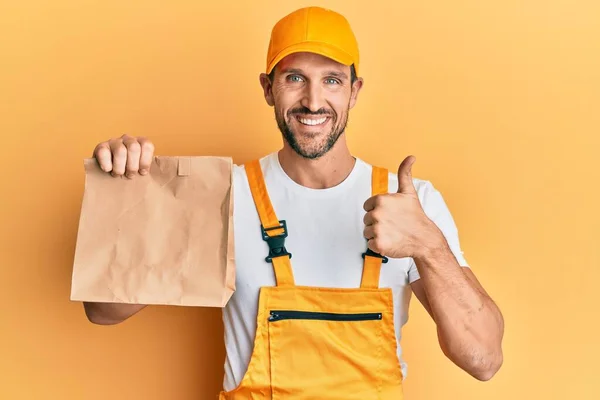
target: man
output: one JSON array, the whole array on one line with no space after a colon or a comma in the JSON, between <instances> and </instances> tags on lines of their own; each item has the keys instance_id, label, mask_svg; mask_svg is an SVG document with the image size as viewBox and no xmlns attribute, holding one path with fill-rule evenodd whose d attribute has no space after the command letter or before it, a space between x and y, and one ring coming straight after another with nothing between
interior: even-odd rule
<instances>
[{"instance_id":1,"label":"man","mask_svg":"<svg viewBox=\"0 0 600 400\"><path fill-rule=\"evenodd\" d=\"M349 111L355 105L364 82L359 76L359 54L356 40L346 18L332 11L311 6L289 14L274 26L269 46L266 71L259 76L267 104L274 107L276 121L284 139L282 150L234 169L234 228L236 247L237 290L223 311L226 353L223 399L268 398L402 398L402 382L407 370L400 347L401 329L406 322L410 296L413 291L436 323L440 347L451 361L479 380L489 380L502 364L503 317L463 258L454 221L441 195L430 182L411 177L414 156L407 157L400 165L396 176L352 156L346 142L345 129ZM154 152L153 144L146 139L125 136L98 144L93 152L103 170L117 176L147 175ZM87 318L98 324L117 324L141 310L145 305L85 303Z\"/></svg>"}]
</instances>

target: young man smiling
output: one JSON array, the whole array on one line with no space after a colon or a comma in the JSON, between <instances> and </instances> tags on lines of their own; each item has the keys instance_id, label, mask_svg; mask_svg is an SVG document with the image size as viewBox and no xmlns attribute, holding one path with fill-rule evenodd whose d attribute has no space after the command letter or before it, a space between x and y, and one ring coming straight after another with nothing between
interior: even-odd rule
<instances>
[{"instance_id":1,"label":"young man smiling","mask_svg":"<svg viewBox=\"0 0 600 400\"><path fill-rule=\"evenodd\" d=\"M402 399L402 383L407 371L400 344L402 326L406 323L410 296L413 292L435 321L441 348L451 361L479 380L489 380L502 364L503 319L501 313L467 265L460 248L456 226L441 195L430 182L411 177L414 156L405 157L395 174L371 165L351 155L346 142L345 129L349 112L356 103L364 81L360 78L358 45L347 20L337 12L310 6L291 13L278 22L273 29L267 57L266 71L259 76L267 104L274 107L276 121L284 139L282 149L255 161L234 168L234 228L236 247L237 290L223 311L226 353L223 399L309 398L330 399ZM125 136L97 144L93 153L103 170L117 176L147 175L154 152L153 144L147 139ZM88 319L97 324L117 324L141 310L145 305L85 303Z\"/></svg>"}]
</instances>

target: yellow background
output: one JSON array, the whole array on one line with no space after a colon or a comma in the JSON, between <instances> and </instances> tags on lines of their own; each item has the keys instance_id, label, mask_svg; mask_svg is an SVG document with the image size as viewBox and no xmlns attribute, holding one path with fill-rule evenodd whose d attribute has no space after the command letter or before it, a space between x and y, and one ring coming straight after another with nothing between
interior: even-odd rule
<instances>
[{"instance_id":1,"label":"yellow background","mask_svg":"<svg viewBox=\"0 0 600 400\"><path fill-rule=\"evenodd\" d=\"M487 384L475 381L446 360L438 347L433 323L416 300L411 304L411 316L403 341L409 371L405 392L409 400L464 399L600 399L599 370L599 192L598 151L600 143L600 3L594 0L510 1L338 1L314 2L340 11L350 20L359 39L365 85L356 108L351 113L347 137L355 155L394 169L408 153L417 157L413 175L432 181L445 197L456 220L467 259L506 317L505 362L497 376ZM272 24L289 11L311 3L304 1L19 1L0 3L0 160L2 171L0 247L0 398L9 400L132 399L213 399L221 386L223 357L220 310L167 307L150 307L121 326L99 327L86 322L81 305L68 301L75 240L83 188L83 158L90 156L95 143L125 133L150 136L160 155L206 154L232 156L239 163L277 149L282 144L271 110L264 102L258 81Z\"/></svg>"}]
</instances>

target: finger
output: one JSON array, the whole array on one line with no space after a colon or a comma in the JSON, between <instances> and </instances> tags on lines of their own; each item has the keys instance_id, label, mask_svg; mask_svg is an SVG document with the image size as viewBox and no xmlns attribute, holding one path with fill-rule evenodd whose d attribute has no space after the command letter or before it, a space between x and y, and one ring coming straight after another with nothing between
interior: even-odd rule
<instances>
[{"instance_id":1,"label":"finger","mask_svg":"<svg viewBox=\"0 0 600 400\"><path fill-rule=\"evenodd\" d=\"M371 224L370 226L366 226L363 231L363 233L364 237L368 240L374 239L375 237L375 231L373 226Z\"/></svg>"},{"instance_id":2,"label":"finger","mask_svg":"<svg viewBox=\"0 0 600 400\"><path fill-rule=\"evenodd\" d=\"M371 239L370 238L367 242L367 247L374 252L383 256L385 255L375 238Z\"/></svg>"},{"instance_id":3,"label":"finger","mask_svg":"<svg viewBox=\"0 0 600 400\"><path fill-rule=\"evenodd\" d=\"M140 143L141 149L141 153L139 165L140 170L140 174L145 175L149 172L154 155L154 146L152 142L145 138L138 138L138 142Z\"/></svg>"},{"instance_id":4,"label":"finger","mask_svg":"<svg viewBox=\"0 0 600 400\"><path fill-rule=\"evenodd\" d=\"M416 193L412 178L412 166L417 159L411 155L404 159L400 165L398 171L398 193L402 193L411 194Z\"/></svg>"},{"instance_id":5,"label":"finger","mask_svg":"<svg viewBox=\"0 0 600 400\"><path fill-rule=\"evenodd\" d=\"M363 206L363 209L368 212L372 210L374 207L374 203L372 199L373 198L370 198L366 200Z\"/></svg>"},{"instance_id":6,"label":"finger","mask_svg":"<svg viewBox=\"0 0 600 400\"><path fill-rule=\"evenodd\" d=\"M109 172L113 169L112 160L112 156L109 144L106 141L97 145L95 149L93 154L97 161L101 169L105 172Z\"/></svg>"},{"instance_id":7,"label":"finger","mask_svg":"<svg viewBox=\"0 0 600 400\"><path fill-rule=\"evenodd\" d=\"M127 149L127 153L126 166L125 173L128 178L131 178L137 174L139 169L139 165L141 150L141 146L135 138L131 137L126 137L128 138L123 139L123 143Z\"/></svg>"},{"instance_id":8,"label":"finger","mask_svg":"<svg viewBox=\"0 0 600 400\"><path fill-rule=\"evenodd\" d=\"M127 149L123 143L123 139L113 139L109 141L110 147L112 154L112 162L113 166L112 171L113 176L122 176L125 172L127 156Z\"/></svg>"},{"instance_id":9,"label":"finger","mask_svg":"<svg viewBox=\"0 0 600 400\"><path fill-rule=\"evenodd\" d=\"M367 201L366 200L363 206L364 210L368 212L373 210L377 205L379 203L378 196L378 195L370 197Z\"/></svg>"},{"instance_id":10,"label":"finger","mask_svg":"<svg viewBox=\"0 0 600 400\"><path fill-rule=\"evenodd\" d=\"M366 213L363 219L365 226L369 226L374 224L377 222L372 211Z\"/></svg>"},{"instance_id":11,"label":"finger","mask_svg":"<svg viewBox=\"0 0 600 400\"><path fill-rule=\"evenodd\" d=\"M375 251L373 248L375 247L374 244L374 238L371 238L367 240L367 246L370 250Z\"/></svg>"}]
</instances>

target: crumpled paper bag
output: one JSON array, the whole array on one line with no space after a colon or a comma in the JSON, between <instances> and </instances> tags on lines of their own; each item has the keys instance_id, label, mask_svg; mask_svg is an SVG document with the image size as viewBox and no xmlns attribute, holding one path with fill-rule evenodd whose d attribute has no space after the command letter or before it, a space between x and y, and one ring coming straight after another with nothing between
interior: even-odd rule
<instances>
[{"instance_id":1,"label":"crumpled paper bag","mask_svg":"<svg viewBox=\"0 0 600 400\"><path fill-rule=\"evenodd\" d=\"M94 158L85 160L85 187L79 223L72 278L71 300L77 301L194 306L224 307L235 290L235 269L233 231L233 193L232 162L230 158L205 156L189 157L155 156L148 175L138 175L132 179L112 177L109 173L103 172Z\"/></svg>"}]
</instances>

